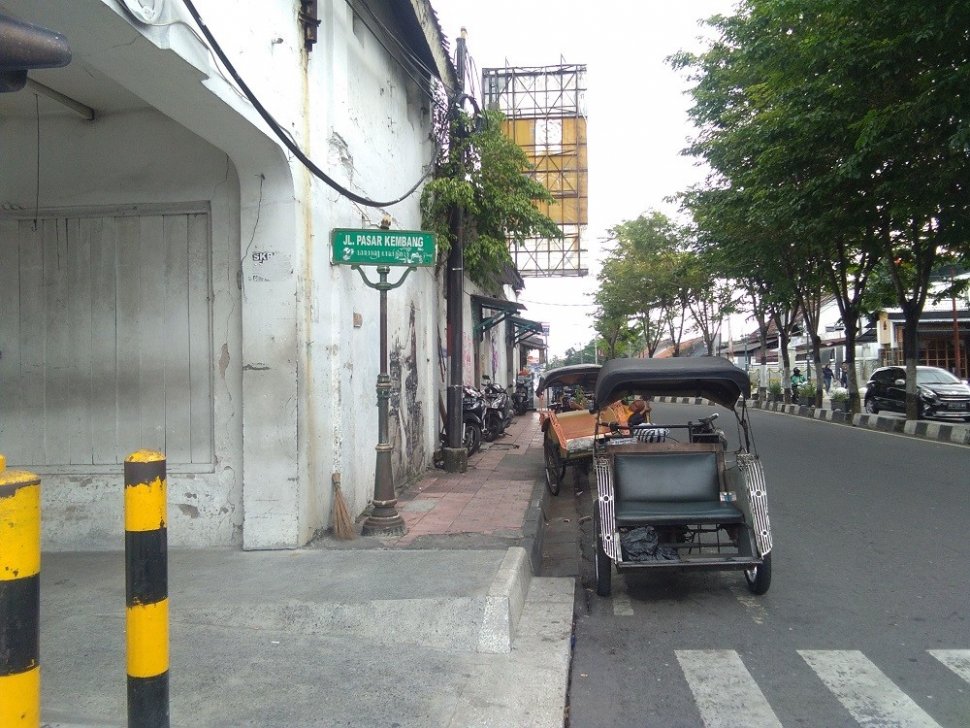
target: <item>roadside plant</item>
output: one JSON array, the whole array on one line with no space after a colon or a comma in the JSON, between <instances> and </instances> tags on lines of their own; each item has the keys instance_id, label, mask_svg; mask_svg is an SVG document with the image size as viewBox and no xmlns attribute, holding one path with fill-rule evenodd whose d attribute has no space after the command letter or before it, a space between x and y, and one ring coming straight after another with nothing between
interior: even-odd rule
<instances>
[{"instance_id":1,"label":"roadside plant","mask_svg":"<svg viewBox=\"0 0 970 728\"><path fill-rule=\"evenodd\" d=\"M830 390L830 399L834 402L847 402L849 398L849 392L846 388L840 387L835 387Z\"/></svg>"}]
</instances>

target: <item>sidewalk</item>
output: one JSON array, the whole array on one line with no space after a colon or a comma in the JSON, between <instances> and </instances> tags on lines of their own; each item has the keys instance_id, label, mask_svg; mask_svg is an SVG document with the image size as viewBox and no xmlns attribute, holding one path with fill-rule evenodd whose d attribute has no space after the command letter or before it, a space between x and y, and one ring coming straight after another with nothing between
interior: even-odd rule
<instances>
[{"instance_id":1,"label":"sidewalk","mask_svg":"<svg viewBox=\"0 0 970 728\"><path fill-rule=\"evenodd\" d=\"M484 545L497 546L503 543L526 542L529 549L541 539L540 506L542 490L535 488L537 479L543 477L542 434L538 426L538 413L530 412L515 419L505 436L492 443L483 443L483 450L469 458L467 473L429 472L400 498L398 507L408 529L405 536L387 543L396 547L434 547L443 543L442 537L464 536L466 540L480 541Z\"/></svg>"},{"instance_id":2,"label":"sidewalk","mask_svg":"<svg viewBox=\"0 0 970 728\"><path fill-rule=\"evenodd\" d=\"M254 552L218 550L172 552L169 557L171 726L393 726L423 728L562 726L569 666L574 584L573 579L533 577L532 563L541 548L542 454L535 412L515 421L509 435L470 459L466 474L431 471L402 494L399 506L409 531L397 538L359 538L348 543L325 539L302 550ZM49 726L124 726L126 719L124 557L123 553L44 553L41 577L42 719Z\"/></svg>"}]
</instances>

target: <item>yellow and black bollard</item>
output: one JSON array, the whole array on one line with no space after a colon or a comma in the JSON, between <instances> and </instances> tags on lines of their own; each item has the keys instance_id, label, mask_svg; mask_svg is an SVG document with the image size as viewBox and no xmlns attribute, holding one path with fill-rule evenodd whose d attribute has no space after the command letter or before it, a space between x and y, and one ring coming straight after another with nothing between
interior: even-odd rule
<instances>
[{"instance_id":1,"label":"yellow and black bollard","mask_svg":"<svg viewBox=\"0 0 970 728\"><path fill-rule=\"evenodd\" d=\"M165 456L160 452L141 450L129 455L124 464L125 492L126 612L128 724L130 728L169 728L169 659L167 561L167 497Z\"/></svg>"},{"instance_id":2,"label":"yellow and black bollard","mask_svg":"<svg viewBox=\"0 0 970 728\"><path fill-rule=\"evenodd\" d=\"M39 611L40 549L40 480L37 475L24 471L7 471L4 457L0 454L0 727L38 726L40 721Z\"/></svg>"}]
</instances>

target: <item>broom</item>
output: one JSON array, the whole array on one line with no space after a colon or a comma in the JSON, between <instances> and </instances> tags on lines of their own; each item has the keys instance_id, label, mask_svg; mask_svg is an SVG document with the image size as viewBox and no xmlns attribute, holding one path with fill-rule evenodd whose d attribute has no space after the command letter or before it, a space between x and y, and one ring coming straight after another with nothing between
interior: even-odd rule
<instances>
[{"instance_id":1,"label":"broom","mask_svg":"<svg viewBox=\"0 0 970 728\"><path fill-rule=\"evenodd\" d=\"M343 540L350 540L355 539L356 535L354 524L340 486L341 481L341 477L340 473L333 473L332 478L334 499L333 510L333 531L335 538Z\"/></svg>"}]
</instances>

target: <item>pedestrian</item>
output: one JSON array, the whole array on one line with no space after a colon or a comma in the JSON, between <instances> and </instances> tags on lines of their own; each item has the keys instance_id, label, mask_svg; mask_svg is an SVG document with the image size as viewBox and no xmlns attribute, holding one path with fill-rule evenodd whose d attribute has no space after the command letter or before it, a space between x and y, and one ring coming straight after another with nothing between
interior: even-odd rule
<instances>
[{"instance_id":1,"label":"pedestrian","mask_svg":"<svg viewBox=\"0 0 970 728\"><path fill-rule=\"evenodd\" d=\"M824 386L826 393L828 393L831 387L832 382L834 377L834 373L829 363L823 367L822 374L823 374Z\"/></svg>"},{"instance_id":2,"label":"pedestrian","mask_svg":"<svg viewBox=\"0 0 970 728\"><path fill-rule=\"evenodd\" d=\"M840 369L840 383L843 388L848 388L848 366L846 362L842 362Z\"/></svg>"}]
</instances>

